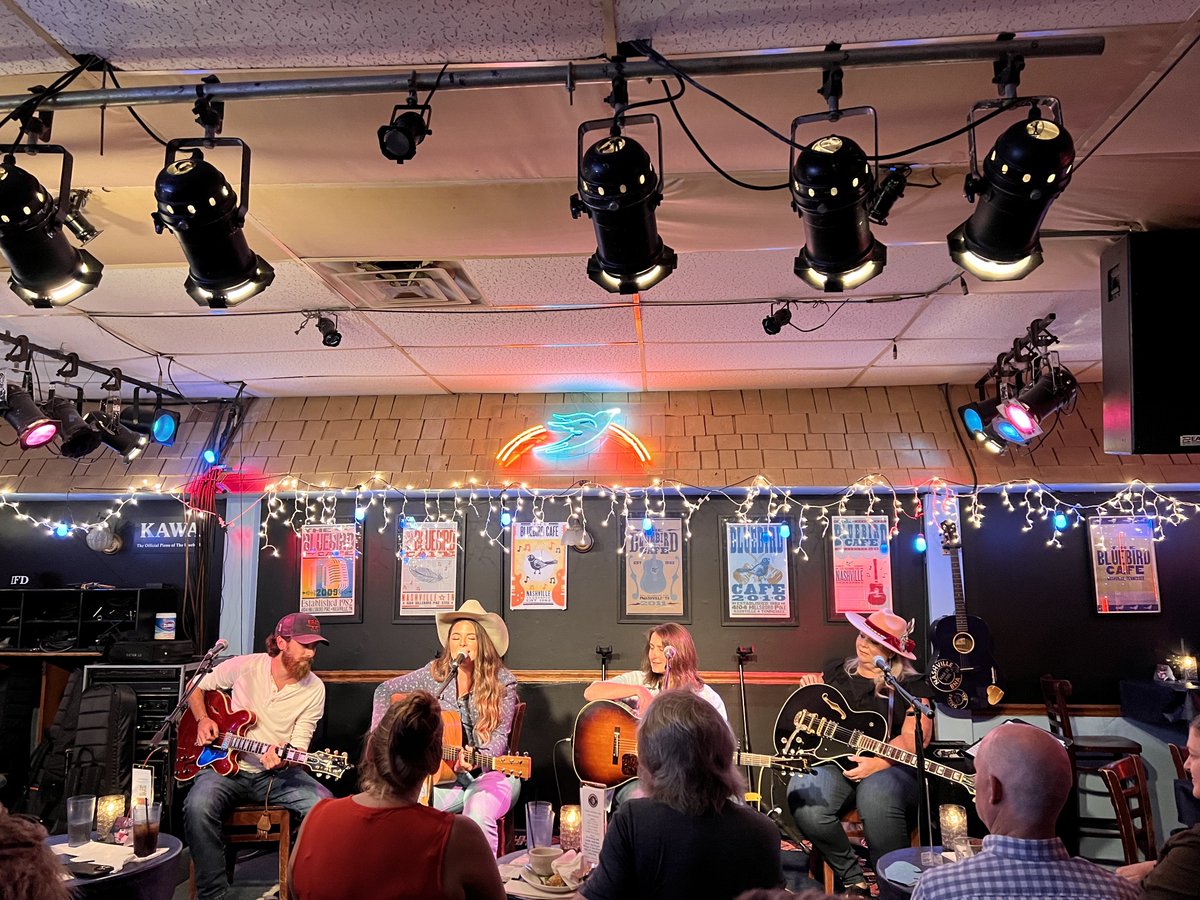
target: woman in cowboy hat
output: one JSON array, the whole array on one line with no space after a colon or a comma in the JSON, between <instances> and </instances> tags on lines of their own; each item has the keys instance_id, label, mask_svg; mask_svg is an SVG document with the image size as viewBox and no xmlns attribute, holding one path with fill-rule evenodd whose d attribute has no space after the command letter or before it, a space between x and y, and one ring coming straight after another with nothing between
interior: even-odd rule
<instances>
[{"instance_id":1,"label":"woman in cowboy hat","mask_svg":"<svg viewBox=\"0 0 1200 900\"><path fill-rule=\"evenodd\" d=\"M852 766L844 771L834 763L815 766L810 773L792 777L788 787L789 808L802 834L813 842L841 880L847 895L870 896L863 872L839 819L848 810L856 807L861 815L872 865L885 853L909 846L911 830L916 820L918 797L915 770L877 757L851 756ZM822 675L806 675L801 681L801 687L822 682L838 689L854 711L874 710L887 720L891 744L914 753L916 718L903 701L896 699L873 660L882 655L892 673L906 689L919 696L928 696L928 689L910 661L915 659L915 644L908 636L911 626L899 616L881 609L866 617L852 612L845 615L858 631L854 655L829 663ZM926 718L922 725L926 745L932 736L932 721Z\"/></svg>"},{"instance_id":2,"label":"woman in cowboy hat","mask_svg":"<svg viewBox=\"0 0 1200 900\"><path fill-rule=\"evenodd\" d=\"M462 721L464 746L499 756L507 751L517 700L517 679L500 661L510 645L507 627L499 614L486 612L478 601L470 598L457 610L436 615L437 631L443 653L422 668L379 684L373 699L372 730L397 697L421 689L437 695L442 685L446 684L438 699L442 709L458 712ZM491 847L497 847L497 820L511 808L519 788L519 781L494 770L472 776L459 759L458 778L452 787L434 789L434 805L443 810L462 813L476 821L483 829Z\"/></svg>"}]
</instances>

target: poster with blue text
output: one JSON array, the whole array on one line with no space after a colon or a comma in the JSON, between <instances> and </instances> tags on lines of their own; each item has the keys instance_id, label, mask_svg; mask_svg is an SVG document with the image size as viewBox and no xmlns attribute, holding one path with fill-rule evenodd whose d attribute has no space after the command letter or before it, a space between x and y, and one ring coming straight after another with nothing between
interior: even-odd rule
<instances>
[{"instance_id":1,"label":"poster with blue text","mask_svg":"<svg viewBox=\"0 0 1200 900\"><path fill-rule=\"evenodd\" d=\"M1096 592L1097 611L1102 614L1117 613L1160 613L1160 600L1153 540L1153 528L1147 517L1115 517L1088 517L1088 526Z\"/></svg>"},{"instance_id":2,"label":"poster with blue text","mask_svg":"<svg viewBox=\"0 0 1200 900\"><path fill-rule=\"evenodd\" d=\"M889 547L890 522L887 516L832 516L831 529L834 587L834 613L839 616L849 612L868 614L874 610L892 610L892 592Z\"/></svg>"},{"instance_id":3,"label":"poster with blue text","mask_svg":"<svg viewBox=\"0 0 1200 900\"><path fill-rule=\"evenodd\" d=\"M459 527L457 521L413 521L398 530L398 556L400 567L400 584L394 612L396 617L435 615L440 612L453 611L457 605L458 583Z\"/></svg>"},{"instance_id":4,"label":"poster with blue text","mask_svg":"<svg viewBox=\"0 0 1200 900\"><path fill-rule=\"evenodd\" d=\"M301 531L300 577L300 596L299 611L318 616L356 616L355 599L356 572L359 553L358 544L358 526L354 524L327 524L323 525L303 525Z\"/></svg>"},{"instance_id":5,"label":"poster with blue text","mask_svg":"<svg viewBox=\"0 0 1200 900\"><path fill-rule=\"evenodd\" d=\"M621 617L647 616L653 618L685 616L685 582L683 578L683 525L680 518L653 518L651 530L644 529L642 518L626 518L623 551L625 566L624 599Z\"/></svg>"},{"instance_id":6,"label":"poster with blue text","mask_svg":"<svg viewBox=\"0 0 1200 900\"><path fill-rule=\"evenodd\" d=\"M790 584L789 538L791 529L790 523L778 522L753 523L725 521L726 620L730 622L741 620L789 620L792 616Z\"/></svg>"}]
</instances>

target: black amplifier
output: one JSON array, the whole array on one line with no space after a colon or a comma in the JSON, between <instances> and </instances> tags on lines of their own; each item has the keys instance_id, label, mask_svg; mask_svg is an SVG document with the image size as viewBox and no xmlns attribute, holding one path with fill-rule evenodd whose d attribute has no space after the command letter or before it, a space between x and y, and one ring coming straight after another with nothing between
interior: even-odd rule
<instances>
[{"instance_id":1,"label":"black amplifier","mask_svg":"<svg viewBox=\"0 0 1200 900\"><path fill-rule=\"evenodd\" d=\"M192 661L196 655L192 641L188 640L142 640L140 641L120 641L113 644L108 653L108 662L113 663L178 664Z\"/></svg>"}]
</instances>

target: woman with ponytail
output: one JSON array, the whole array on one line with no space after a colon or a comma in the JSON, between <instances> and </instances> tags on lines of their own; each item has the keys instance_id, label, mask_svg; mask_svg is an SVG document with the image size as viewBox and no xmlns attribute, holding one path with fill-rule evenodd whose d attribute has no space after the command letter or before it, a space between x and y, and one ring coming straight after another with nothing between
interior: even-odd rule
<instances>
[{"instance_id":1,"label":"woman with ponytail","mask_svg":"<svg viewBox=\"0 0 1200 900\"><path fill-rule=\"evenodd\" d=\"M442 751L442 724L439 702L428 692L418 691L391 705L367 738L360 764L362 791L350 797L319 802L305 819L290 860L292 889L298 900L348 900L365 897L381 900L473 900L503 900L505 895L491 849L478 825L470 819L421 805L417 802L423 780L438 770Z\"/></svg>"}]
</instances>

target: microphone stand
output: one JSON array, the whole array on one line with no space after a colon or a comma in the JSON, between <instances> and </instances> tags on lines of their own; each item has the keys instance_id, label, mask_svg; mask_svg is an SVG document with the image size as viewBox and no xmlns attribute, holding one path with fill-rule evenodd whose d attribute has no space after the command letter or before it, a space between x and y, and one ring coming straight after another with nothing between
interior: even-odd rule
<instances>
[{"instance_id":1,"label":"microphone stand","mask_svg":"<svg viewBox=\"0 0 1200 900\"><path fill-rule=\"evenodd\" d=\"M596 645L595 653L600 656L600 681L608 680L608 668L614 655L612 645Z\"/></svg>"},{"instance_id":2,"label":"microphone stand","mask_svg":"<svg viewBox=\"0 0 1200 900\"><path fill-rule=\"evenodd\" d=\"M155 748L168 744L167 735L170 730L177 725L183 714L188 707L190 697L196 690L202 678L210 672L216 666L220 651L215 647L208 651L200 661L194 674L184 689L179 701L174 709L163 721L160 727L150 740L150 746Z\"/></svg>"},{"instance_id":3,"label":"microphone stand","mask_svg":"<svg viewBox=\"0 0 1200 900\"><path fill-rule=\"evenodd\" d=\"M444 679L438 687L435 696L440 701L444 692L453 680L456 678L460 663L457 657L450 661L449 675Z\"/></svg>"},{"instance_id":4,"label":"microphone stand","mask_svg":"<svg viewBox=\"0 0 1200 900\"><path fill-rule=\"evenodd\" d=\"M929 842L928 846L931 854L933 849L933 834L931 808L927 785L926 759L924 751L923 724L922 720L925 715L932 718L933 712L929 706L902 686L886 666L881 668L884 681L891 686L896 695L900 697L912 711L915 717L915 745L916 767L919 802L924 809L925 834ZM918 813L919 825L921 808Z\"/></svg>"},{"instance_id":5,"label":"microphone stand","mask_svg":"<svg viewBox=\"0 0 1200 900\"><path fill-rule=\"evenodd\" d=\"M745 663L756 659L755 649L753 645L746 647L738 645L735 650L738 664L739 686L741 706L743 731L743 745L746 752L752 752L751 740L748 724L748 716L745 679ZM751 766L746 765L747 789L747 802L756 802L761 799L761 795L755 792L751 792L752 778Z\"/></svg>"}]
</instances>

